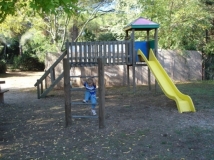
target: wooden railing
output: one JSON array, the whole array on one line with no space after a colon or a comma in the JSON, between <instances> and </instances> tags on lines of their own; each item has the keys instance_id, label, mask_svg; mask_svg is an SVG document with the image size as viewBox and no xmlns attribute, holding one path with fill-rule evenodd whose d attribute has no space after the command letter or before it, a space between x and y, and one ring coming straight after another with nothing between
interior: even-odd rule
<instances>
[{"instance_id":1,"label":"wooden railing","mask_svg":"<svg viewBox=\"0 0 214 160\"><path fill-rule=\"evenodd\" d=\"M37 88L37 95L38 99L40 98L44 98L54 87L62 78L63 76L63 72L62 70L61 74L56 77L55 72L55 68L63 59L67 54L67 53L68 52L64 51L61 56L57 59L49 69L45 71L45 72L40 79L38 79L34 86L38 87ZM49 86L48 87L47 78L49 76L50 76L51 82Z\"/></svg>"},{"instance_id":2,"label":"wooden railing","mask_svg":"<svg viewBox=\"0 0 214 160\"><path fill-rule=\"evenodd\" d=\"M103 42L67 42L67 48L68 58L71 65L72 66L86 66L97 65L97 58L104 58L105 62L105 65L128 65L132 64L132 58L133 58L131 53L133 52L132 49L132 45L131 41L105 41Z\"/></svg>"}]
</instances>

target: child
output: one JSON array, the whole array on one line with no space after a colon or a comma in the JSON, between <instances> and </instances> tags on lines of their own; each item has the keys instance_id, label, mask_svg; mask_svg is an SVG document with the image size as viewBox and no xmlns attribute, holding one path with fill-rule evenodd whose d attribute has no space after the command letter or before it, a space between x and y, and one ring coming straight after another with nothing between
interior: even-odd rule
<instances>
[{"instance_id":1,"label":"child","mask_svg":"<svg viewBox=\"0 0 214 160\"><path fill-rule=\"evenodd\" d=\"M83 85L84 85L86 89L85 93L85 97L83 101L85 103L86 103L90 100L92 104L91 107L92 115L96 115L95 106L96 108L96 85L92 78L88 78L85 82L82 80L81 81Z\"/></svg>"}]
</instances>

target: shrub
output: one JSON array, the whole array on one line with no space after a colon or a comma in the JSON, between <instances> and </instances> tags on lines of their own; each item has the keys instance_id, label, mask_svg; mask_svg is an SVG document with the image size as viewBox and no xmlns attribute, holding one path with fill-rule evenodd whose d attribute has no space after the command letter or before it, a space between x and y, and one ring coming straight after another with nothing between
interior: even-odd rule
<instances>
[{"instance_id":1,"label":"shrub","mask_svg":"<svg viewBox=\"0 0 214 160\"><path fill-rule=\"evenodd\" d=\"M18 68L24 71L39 71L44 70L44 63L40 62L37 56L32 54L30 54L26 53L28 54L24 54L21 56L15 57L14 60L14 65L13 63L14 67L13 65L14 68Z\"/></svg>"},{"instance_id":2,"label":"shrub","mask_svg":"<svg viewBox=\"0 0 214 160\"><path fill-rule=\"evenodd\" d=\"M116 41L116 40L115 36L111 33L106 33L99 35L98 40L99 41Z\"/></svg>"}]
</instances>

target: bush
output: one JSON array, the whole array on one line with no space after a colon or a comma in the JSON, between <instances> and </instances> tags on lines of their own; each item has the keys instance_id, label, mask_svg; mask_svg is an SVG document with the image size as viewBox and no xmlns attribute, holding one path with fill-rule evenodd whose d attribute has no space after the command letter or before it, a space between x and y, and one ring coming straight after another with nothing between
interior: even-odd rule
<instances>
[{"instance_id":1,"label":"bush","mask_svg":"<svg viewBox=\"0 0 214 160\"><path fill-rule=\"evenodd\" d=\"M0 60L0 73L6 73L7 69L6 62L4 60Z\"/></svg>"},{"instance_id":2,"label":"bush","mask_svg":"<svg viewBox=\"0 0 214 160\"><path fill-rule=\"evenodd\" d=\"M116 41L116 40L115 36L111 33L106 33L99 35L98 40L99 41Z\"/></svg>"},{"instance_id":3,"label":"bush","mask_svg":"<svg viewBox=\"0 0 214 160\"><path fill-rule=\"evenodd\" d=\"M14 62L13 66L14 68L18 68L24 71L40 71L44 70L44 63L40 62L39 61L38 57L36 55L30 54L26 53L28 54L22 54L24 55L20 56L14 58Z\"/></svg>"}]
</instances>

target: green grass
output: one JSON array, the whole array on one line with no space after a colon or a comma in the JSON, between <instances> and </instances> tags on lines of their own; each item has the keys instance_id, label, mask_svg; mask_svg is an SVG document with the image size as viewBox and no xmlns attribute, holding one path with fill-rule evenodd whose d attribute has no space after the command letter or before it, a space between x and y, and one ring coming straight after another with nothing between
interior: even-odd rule
<instances>
[{"instance_id":1,"label":"green grass","mask_svg":"<svg viewBox=\"0 0 214 160\"><path fill-rule=\"evenodd\" d=\"M193 102L194 103L197 110L207 109L211 109L214 107L214 103L213 99L214 95L214 81L194 81L196 82L180 84L176 84L177 88L183 93L188 95L192 98Z\"/></svg>"}]
</instances>

